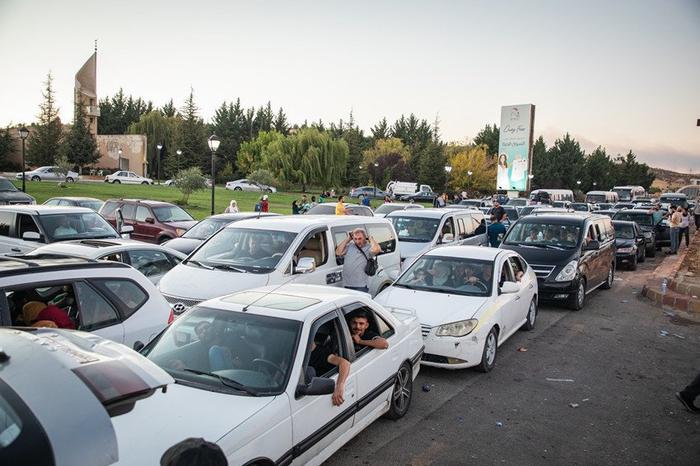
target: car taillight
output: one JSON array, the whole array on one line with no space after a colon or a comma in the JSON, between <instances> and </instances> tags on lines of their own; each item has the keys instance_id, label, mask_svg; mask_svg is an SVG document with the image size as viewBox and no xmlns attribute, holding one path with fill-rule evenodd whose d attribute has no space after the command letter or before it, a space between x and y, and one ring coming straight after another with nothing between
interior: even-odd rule
<instances>
[{"instance_id":1,"label":"car taillight","mask_svg":"<svg viewBox=\"0 0 700 466\"><path fill-rule=\"evenodd\" d=\"M174 312L172 308L171 307L168 321L168 325L170 325L174 320Z\"/></svg>"}]
</instances>

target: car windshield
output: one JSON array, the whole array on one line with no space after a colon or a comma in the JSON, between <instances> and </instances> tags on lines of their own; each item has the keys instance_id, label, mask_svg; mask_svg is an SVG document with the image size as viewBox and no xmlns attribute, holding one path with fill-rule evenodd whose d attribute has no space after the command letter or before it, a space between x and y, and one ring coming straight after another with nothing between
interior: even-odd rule
<instances>
[{"instance_id":1,"label":"car windshield","mask_svg":"<svg viewBox=\"0 0 700 466\"><path fill-rule=\"evenodd\" d=\"M93 212L87 213L73 213L42 215L38 217L41 224L48 237L49 242L79 239L114 238L119 238L120 236L108 222L103 217L98 214Z\"/></svg>"},{"instance_id":2,"label":"car windshield","mask_svg":"<svg viewBox=\"0 0 700 466\"><path fill-rule=\"evenodd\" d=\"M96 213L102 207L103 203L102 201L85 200L77 201L77 205L81 207L85 207L95 211Z\"/></svg>"},{"instance_id":3,"label":"car windshield","mask_svg":"<svg viewBox=\"0 0 700 466\"><path fill-rule=\"evenodd\" d=\"M614 190L612 191L617 193L620 200L622 201L626 201L631 200L632 196L631 195L631 189L612 189Z\"/></svg>"},{"instance_id":4,"label":"car windshield","mask_svg":"<svg viewBox=\"0 0 700 466\"><path fill-rule=\"evenodd\" d=\"M604 202L607 198L605 194L587 194L586 197L586 202L591 203L597 203Z\"/></svg>"},{"instance_id":5,"label":"car windshield","mask_svg":"<svg viewBox=\"0 0 700 466\"><path fill-rule=\"evenodd\" d=\"M588 211L588 205L584 203L572 203L571 205L570 203L570 208L576 211Z\"/></svg>"},{"instance_id":6,"label":"car windshield","mask_svg":"<svg viewBox=\"0 0 700 466\"><path fill-rule=\"evenodd\" d=\"M181 384L191 384L196 388L257 396L277 394L283 391L289 378L296 351L298 338L302 326L300 321L201 307L194 307L168 327L161 335L143 350L142 354L166 371Z\"/></svg>"},{"instance_id":7,"label":"car windshield","mask_svg":"<svg viewBox=\"0 0 700 466\"><path fill-rule=\"evenodd\" d=\"M18 191L16 187L8 180L3 178L0 178L0 192L6 192L10 191L13 192Z\"/></svg>"},{"instance_id":8,"label":"car windshield","mask_svg":"<svg viewBox=\"0 0 700 466\"><path fill-rule=\"evenodd\" d=\"M207 267L211 267L240 272L248 271L266 273L275 268L288 249L295 238L297 233L271 230L259 230L243 228L224 228L208 240L187 262Z\"/></svg>"},{"instance_id":9,"label":"car windshield","mask_svg":"<svg viewBox=\"0 0 700 466\"><path fill-rule=\"evenodd\" d=\"M469 258L461 258L424 255L412 264L398 279L394 286L436 292L478 296L491 296L493 270L493 263L489 261L478 260Z\"/></svg>"},{"instance_id":10,"label":"car windshield","mask_svg":"<svg viewBox=\"0 0 700 466\"><path fill-rule=\"evenodd\" d=\"M513 226L504 240L505 244L537 247L557 249L568 249L576 247L580 240L581 232L581 227L573 224L564 224L553 222L534 222L520 221Z\"/></svg>"},{"instance_id":11,"label":"car windshield","mask_svg":"<svg viewBox=\"0 0 700 466\"><path fill-rule=\"evenodd\" d=\"M208 238L225 225L231 223L231 219L219 218L209 218L201 221L194 226L181 236L187 238L200 240L204 240Z\"/></svg>"},{"instance_id":12,"label":"car windshield","mask_svg":"<svg viewBox=\"0 0 700 466\"><path fill-rule=\"evenodd\" d=\"M399 210L403 210L407 206L400 204L385 203L378 207L374 212L377 214L385 214Z\"/></svg>"},{"instance_id":13,"label":"car windshield","mask_svg":"<svg viewBox=\"0 0 700 466\"><path fill-rule=\"evenodd\" d=\"M640 225L644 225L649 226L653 225L652 220L652 216L645 213L638 213L621 211L617 213L614 217L615 220L632 221L636 222Z\"/></svg>"},{"instance_id":14,"label":"car windshield","mask_svg":"<svg viewBox=\"0 0 700 466\"><path fill-rule=\"evenodd\" d=\"M524 216L530 214L534 209L535 211L536 206L525 206L521 208L519 214L520 216Z\"/></svg>"},{"instance_id":15,"label":"car windshield","mask_svg":"<svg viewBox=\"0 0 700 466\"><path fill-rule=\"evenodd\" d=\"M306 214L313 215L335 215L336 204L320 204L313 207L306 212Z\"/></svg>"},{"instance_id":16,"label":"car windshield","mask_svg":"<svg viewBox=\"0 0 700 466\"><path fill-rule=\"evenodd\" d=\"M508 201L508 204L514 206L523 206L527 205L528 201L527 199L519 198L513 198Z\"/></svg>"},{"instance_id":17,"label":"car windshield","mask_svg":"<svg viewBox=\"0 0 700 466\"><path fill-rule=\"evenodd\" d=\"M441 219L412 217L408 216L391 216L390 218L398 235L399 241L416 242L430 242L434 238Z\"/></svg>"},{"instance_id":18,"label":"car windshield","mask_svg":"<svg viewBox=\"0 0 700 466\"><path fill-rule=\"evenodd\" d=\"M190 221L194 219L183 209L177 206L173 205L163 206L153 207L152 209L158 221L164 222Z\"/></svg>"},{"instance_id":19,"label":"car windshield","mask_svg":"<svg viewBox=\"0 0 700 466\"><path fill-rule=\"evenodd\" d=\"M614 224L615 233L615 237L622 239L635 239L634 229L632 225L624 224Z\"/></svg>"},{"instance_id":20,"label":"car windshield","mask_svg":"<svg viewBox=\"0 0 700 466\"><path fill-rule=\"evenodd\" d=\"M598 208L601 210L605 210L613 208L614 205L610 203L597 203Z\"/></svg>"},{"instance_id":21,"label":"car windshield","mask_svg":"<svg viewBox=\"0 0 700 466\"><path fill-rule=\"evenodd\" d=\"M613 207L616 209L625 209L632 208L636 205L632 203L618 203Z\"/></svg>"}]
</instances>

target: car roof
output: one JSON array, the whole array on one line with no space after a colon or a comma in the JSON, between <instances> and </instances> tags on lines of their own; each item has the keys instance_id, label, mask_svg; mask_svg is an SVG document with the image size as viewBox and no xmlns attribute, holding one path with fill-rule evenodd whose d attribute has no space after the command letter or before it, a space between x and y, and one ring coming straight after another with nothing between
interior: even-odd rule
<instances>
[{"instance_id":1,"label":"car roof","mask_svg":"<svg viewBox=\"0 0 700 466\"><path fill-rule=\"evenodd\" d=\"M258 212L248 211L250 212L227 213L217 214L207 217L201 221L209 219L220 219L229 220L246 219L260 216L258 217L280 216L281 214L274 213L268 212Z\"/></svg>"},{"instance_id":2,"label":"car roof","mask_svg":"<svg viewBox=\"0 0 700 466\"><path fill-rule=\"evenodd\" d=\"M324 312L330 308L339 307L362 298L369 299L369 294L344 288L319 285L288 284L283 286L275 285L256 288L239 292L224 296L211 299L200 304L199 306L235 312L244 312L275 317L281 317L299 321L305 321L310 318L314 318L319 312ZM286 297L300 304L296 308L289 310L259 305L268 297L272 298L272 302L280 300L275 298Z\"/></svg>"},{"instance_id":3,"label":"car roof","mask_svg":"<svg viewBox=\"0 0 700 466\"><path fill-rule=\"evenodd\" d=\"M655 211L651 211L648 209L624 209L622 210L618 210L617 213L623 213L628 214L630 213L640 215L653 215Z\"/></svg>"},{"instance_id":4,"label":"car roof","mask_svg":"<svg viewBox=\"0 0 700 466\"><path fill-rule=\"evenodd\" d=\"M333 215L281 215L279 216L270 216L263 219L253 218L242 220L228 225L223 228L262 228L268 230L276 230L296 232L300 232L309 227L354 225L358 223L389 223L384 218L380 218L350 215L339 216Z\"/></svg>"},{"instance_id":5,"label":"car roof","mask_svg":"<svg viewBox=\"0 0 700 466\"><path fill-rule=\"evenodd\" d=\"M38 205L12 205L10 206L0 206L0 209L5 210L10 210L29 214L40 215L59 214L82 213L95 213L92 209L84 207L72 206L60 206Z\"/></svg>"},{"instance_id":6,"label":"car roof","mask_svg":"<svg viewBox=\"0 0 700 466\"><path fill-rule=\"evenodd\" d=\"M115 238L108 239L87 239L57 242L44 245L29 253L26 257L33 257L34 254L39 255L47 254L56 255L62 255L87 258L91 259L111 252L115 252L127 250L161 250L181 258L187 257L186 255L165 246L129 239Z\"/></svg>"},{"instance_id":7,"label":"car roof","mask_svg":"<svg viewBox=\"0 0 700 466\"><path fill-rule=\"evenodd\" d=\"M604 218L609 219L609 217L588 212L569 212L553 213L549 212L533 215L537 211L533 211L530 215L527 215L519 219L518 222L522 221L528 223L542 223L555 222L565 224L581 224L587 219L591 218L593 219Z\"/></svg>"},{"instance_id":8,"label":"car roof","mask_svg":"<svg viewBox=\"0 0 700 466\"><path fill-rule=\"evenodd\" d=\"M476 246L458 245L460 246L447 246L431 249L423 255L428 256L443 256L459 258L468 258L482 260L493 261L498 256L504 253L505 250L496 248Z\"/></svg>"},{"instance_id":9,"label":"car roof","mask_svg":"<svg viewBox=\"0 0 700 466\"><path fill-rule=\"evenodd\" d=\"M114 199L109 199L104 202L123 202L140 203L150 205L176 205L173 203L163 201L144 199L122 198L116 199L118 198L112 198Z\"/></svg>"},{"instance_id":10,"label":"car roof","mask_svg":"<svg viewBox=\"0 0 700 466\"><path fill-rule=\"evenodd\" d=\"M79 201L84 200L98 201L103 202L101 199L89 197L66 196L56 196L48 199L46 200L57 199L62 199Z\"/></svg>"},{"instance_id":11,"label":"car roof","mask_svg":"<svg viewBox=\"0 0 700 466\"><path fill-rule=\"evenodd\" d=\"M446 207L444 208L430 208L416 209L409 212L401 210L392 212L387 214L387 218L391 217L406 216L418 218L441 218L445 215L452 213L475 213L480 211L476 209L470 209Z\"/></svg>"},{"instance_id":12,"label":"car roof","mask_svg":"<svg viewBox=\"0 0 700 466\"><path fill-rule=\"evenodd\" d=\"M43 255L29 256L0 256L0 277L15 275L19 273L34 273L65 270L71 270L81 268L130 268L126 264L110 261L98 261L82 258L48 254Z\"/></svg>"}]
</instances>

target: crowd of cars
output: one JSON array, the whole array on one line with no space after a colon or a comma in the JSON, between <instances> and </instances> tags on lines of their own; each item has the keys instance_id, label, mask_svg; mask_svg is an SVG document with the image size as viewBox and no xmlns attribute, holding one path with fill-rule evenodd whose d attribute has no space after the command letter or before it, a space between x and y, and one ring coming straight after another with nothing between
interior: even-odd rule
<instances>
[{"instance_id":1,"label":"crowd of cars","mask_svg":"<svg viewBox=\"0 0 700 466\"><path fill-rule=\"evenodd\" d=\"M254 212L215 215L196 223L184 209L166 202L128 199L52 198L44 205L0 205L0 326L0 353L0 368L10 374L32 354L30 368L38 370L53 363L56 398L67 402L80 393L90 417L72 433L89 427L101 450L89 450L91 464L154 464L169 446L188 437L203 437L220 445L231 464L319 464L379 416L398 419L407 413L421 364L448 369L476 368L487 373L495 367L499 347L520 329L533 330L540 301L548 300L581 311L593 289L611 289L618 266L635 267L668 241L662 210L648 209L638 198L630 208L599 209L590 203L533 205L530 200L510 200L503 206L509 226L498 248L484 247L494 208L490 199L468 199L444 208L427 208L414 203L395 203L338 216L335 203L320 203L304 215L282 215ZM0 381L0 463L14 464L35 445L36 463L69 463L76 453L54 444L67 427L55 421L23 379ZM344 258L338 247L358 228L379 245L377 273L368 277L368 294L344 288ZM330 361L329 354L350 363L349 374ZM383 341L382 347L360 343L364 334ZM160 435L143 435L146 424ZM38 440L29 441L30 428Z\"/></svg>"}]
</instances>

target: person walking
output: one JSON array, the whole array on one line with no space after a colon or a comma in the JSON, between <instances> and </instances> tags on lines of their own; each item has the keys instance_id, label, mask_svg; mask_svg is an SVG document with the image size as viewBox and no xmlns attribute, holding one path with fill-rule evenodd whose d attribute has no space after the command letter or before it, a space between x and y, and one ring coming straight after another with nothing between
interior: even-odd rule
<instances>
[{"instance_id":1,"label":"person walking","mask_svg":"<svg viewBox=\"0 0 700 466\"><path fill-rule=\"evenodd\" d=\"M361 228L357 228L348 233L348 235L343 241L339 243L336 249L336 256L344 258L342 273L345 288L361 291L368 292L368 284L369 280L365 270L368 261L377 255L381 252L381 248L378 243Z\"/></svg>"},{"instance_id":2,"label":"person walking","mask_svg":"<svg viewBox=\"0 0 700 466\"><path fill-rule=\"evenodd\" d=\"M237 201L235 200L231 200L229 205L224 211L224 213L239 213L239 209L237 205Z\"/></svg>"},{"instance_id":3,"label":"person walking","mask_svg":"<svg viewBox=\"0 0 700 466\"><path fill-rule=\"evenodd\" d=\"M670 242L671 244L669 254L673 255L677 253L679 245L679 237L680 227L682 220L682 214L678 211L681 209L676 209L674 205L670 209L670 221L669 219L670 227Z\"/></svg>"},{"instance_id":4,"label":"person walking","mask_svg":"<svg viewBox=\"0 0 700 466\"><path fill-rule=\"evenodd\" d=\"M261 212L267 213L268 211L269 213L269 203L267 194L262 196L261 205Z\"/></svg>"},{"instance_id":5,"label":"person walking","mask_svg":"<svg viewBox=\"0 0 700 466\"><path fill-rule=\"evenodd\" d=\"M682 214L679 233L679 248L684 236L685 236L685 245L687 249L689 246L689 239L690 217L686 209L679 207L678 210L681 210L681 216Z\"/></svg>"},{"instance_id":6,"label":"person walking","mask_svg":"<svg viewBox=\"0 0 700 466\"><path fill-rule=\"evenodd\" d=\"M336 206L335 215L350 215L351 212L350 209L345 206L344 200L344 196L340 195L339 197L338 195L338 200Z\"/></svg>"},{"instance_id":7,"label":"person walking","mask_svg":"<svg viewBox=\"0 0 700 466\"><path fill-rule=\"evenodd\" d=\"M681 402L684 406L689 412L700 413L700 408L695 405L694 401L700 394L700 374L699 372L692 382L681 391L676 393L676 396Z\"/></svg>"},{"instance_id":8,"label":"person walking","mask_svg":"<svg viewBox=\"0 0 700 466\"><path fill-rule=\"evenodd\" d=\"M490 246L496 248L500 245L502 239L506 232L506 228L503 224L501 218L495 218L493 222L488 226L487 235Z\"/></svg>"}]
</instances>

